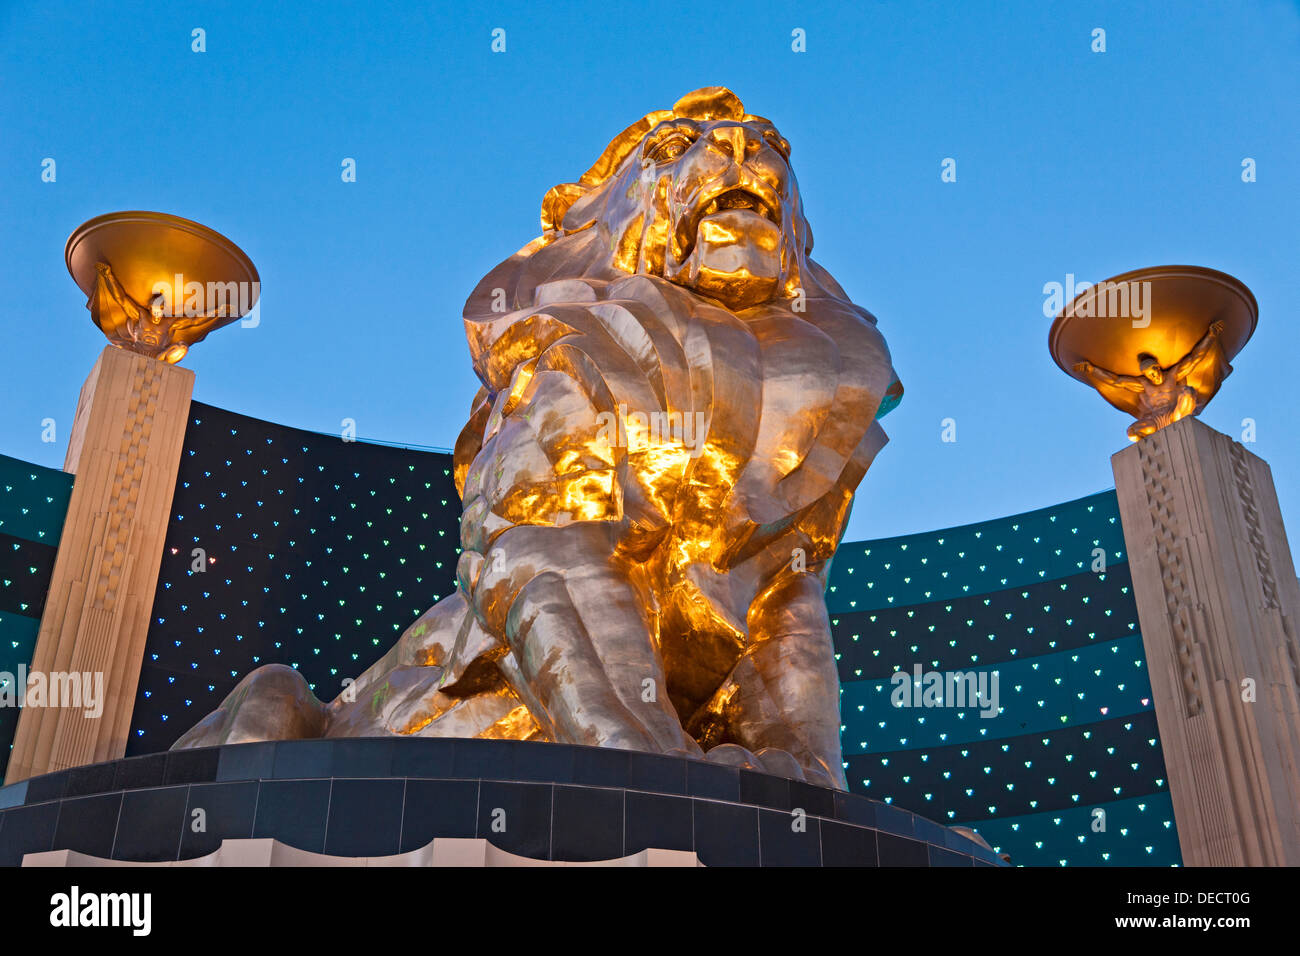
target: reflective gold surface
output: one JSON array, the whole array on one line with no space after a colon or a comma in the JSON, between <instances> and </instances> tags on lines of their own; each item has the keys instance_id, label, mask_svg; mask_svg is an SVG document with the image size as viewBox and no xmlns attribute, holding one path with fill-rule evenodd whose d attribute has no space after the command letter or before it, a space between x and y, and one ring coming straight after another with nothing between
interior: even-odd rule
<instances>
[{"instance_id":1,"label":"reflective gold surface","mask_svg":"<svg viewBox=\"0 0 1300 956\"><path fill-rule=\"evenodd\" d=\"M1125 273L1090 287L1074 298L1054 321L1049 336L1049 348L1057 364L1070 375L1096 389L1107 402L1137 419L1128 429L1129 440L1137 440L1188 415L1200 414L1232 369L1230 362L1254 332L1259 309L1251 292L1236 278L1210 269L1188 266L1161 266Z\"/></svg>"},{"instance_id":2,"label":"reflective gold surface","mask_svg":"<svg viewBox=\"0 0 1300 956\"><path fill-rule=\"evenodd\" d=\"M876 420L902 393L876 323L809 256L812 246L785 140L769 121L747 113L731 91L709 87L641 119L618 136L579 182L556 186L543 200L543 234L487 274L465 303L464 321L475 370L483 385L456 446L456 479L464 503L457 593L431 609L347 692L328 705L318 704L292 669L272 666L250 674L220 708L182 738L179 747L291 736L401 734L526 738L700 756L844 788L836 669L823 593L828 565L844 529L856 487L887 438Z\"/></svg>"},{"instance_id":3,"label":"reflective gold surface","mask_svg":"<svg viewBox=\"0 0 1300 956\"><path fill-rule=\"evenodd\" d=\"M200 224L168 214L140 211L110 213L87 221L70 236L64 250L68 270L87 297L92 319L113 345L174 364L211 331L242 318L256 302L261 288L258 274L250 259L228 239Z\"/></svg>"}]
</instances>

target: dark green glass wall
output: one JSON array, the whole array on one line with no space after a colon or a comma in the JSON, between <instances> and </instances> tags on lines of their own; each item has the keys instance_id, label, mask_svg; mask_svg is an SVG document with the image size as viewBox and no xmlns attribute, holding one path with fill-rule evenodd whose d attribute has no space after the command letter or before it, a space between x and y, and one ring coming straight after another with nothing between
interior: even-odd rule
<instances>
[{"instance_id":1,"label":"dark green glass wall","mask_svg":"<svg viewBox=\"0 0 1300 956\"><path fill-rule=\"evenodd\" d=\"M840 673L844 757L851 789L948 823L973 827L1017 865L1177 865L1180 856L1115 493L1111 491L1003 519L920 534L841 545L831 568L827 597ZM988 696L981 702L923 695L929 674L974 674Z\"/></svg>"},{"instance_id":2,"label":"dark green glass wall","mask_svg":"<svg viewBox=\"0 0 1300 956\"><path fill-rule=\"evenodd\" d=\"M73 475L0 455L0 702L0 780L7 767L20 710L9 703L22 698L17 682L18 668L30 665L73 483Z\"/></svg>"}]
</instances>

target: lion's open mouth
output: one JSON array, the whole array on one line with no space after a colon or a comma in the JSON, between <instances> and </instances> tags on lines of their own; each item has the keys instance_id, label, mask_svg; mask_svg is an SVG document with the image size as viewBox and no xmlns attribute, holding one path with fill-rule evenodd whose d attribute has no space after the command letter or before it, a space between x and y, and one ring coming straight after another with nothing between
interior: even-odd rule
<instances>
[{"instance_id":1,"label":"lion's open mouth","mask_svg":"<svg viewBox=\"0 0 1300 956\"><path fill-rule=\"evenodd\" d=\"M722 190L710 196L707 192L702 196L693 209L679 221L676 231L677 240L683 258L689 255L694 247L699 226L704 219L721 212L737 210L750 211L780 228L780 202L775 195L768 197L746 188L737 187Z\"/></svg>"},{"instance_id":2,"label":"lion's open mouth","mask_svg":"<svg viewBox=\"0 0 1300 956\"><path fill-rule=\"evenodd\" d=\"M734 209L748 209L756 212L773 222L778 222L774 210L765 203L762 198L744 189L733 189L715 198L706 205L699 215L701 219L721 210Z\"/></svg>"}]
</instances>

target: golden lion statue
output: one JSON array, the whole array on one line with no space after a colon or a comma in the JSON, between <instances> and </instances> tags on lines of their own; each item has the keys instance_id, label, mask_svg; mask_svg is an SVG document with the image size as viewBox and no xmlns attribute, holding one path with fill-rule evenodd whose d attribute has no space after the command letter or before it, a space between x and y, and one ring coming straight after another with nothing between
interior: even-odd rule
<instances>
[{"instance_id":1,"label":"golden lion statue","mask_svg":"<svg viewBox=\"0 0 1300 956\"><path fill-rule=\"evenodd\" d=\"M273 664L249 673L219 707L176 743L177 748L269 739L399 734L540 740L694 756L844 789L837 674L824 595L826 572L845 526L856 487L887 437L876 421L902 394L876 321L809 258L813 240L789 163L790 147L770 121L748 114L732 91L716 86L692 92L668 110L650 113L617 136L579 181L552 188L542 203L543 234L487 274L465 303L464 324L481 388L455 450L455 478L464 505L456 592L421 616L386 654L330 704L318 702L297 670Z\"/></svg>"}]
</instances>

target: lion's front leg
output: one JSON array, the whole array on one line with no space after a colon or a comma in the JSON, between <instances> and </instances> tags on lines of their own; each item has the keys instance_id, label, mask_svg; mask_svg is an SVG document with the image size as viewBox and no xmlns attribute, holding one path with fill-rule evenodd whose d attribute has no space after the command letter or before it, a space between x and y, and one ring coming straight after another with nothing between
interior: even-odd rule
<instances>
[{"instance_id":1,"label":"lion's front leg","mask_svg":"<svg viewBox=\"0 0 1300 956\"><path fill-rule=\"evenodd\" d=\"M645 610L645 602L614 555L609 527L595 522L562 527L518 526L500 533L485 556L473 590L476 611L491 631L502 634L517 665L520 696L530 699L542 723L550 726L557 741L653 752L675 752L699 755L699 748L685 732L665 690L664 670Z\"/></svg>"},{"instance_id":2,"label":"lion's front leg","mask_svg":"<svg viewBox=\"0 0 1300 956\"><path fill-rule=\"evenodd\" d=\"M839 684L821 580L809 572L784 576L755 599L747 617L751 643L709 703L697 714L692 727L713 724L716 736L755 752L766 767L779 765L764 750L784 751L793 757L809 782L846 790L840 739Z\"/></svg>"}]
</instances>

